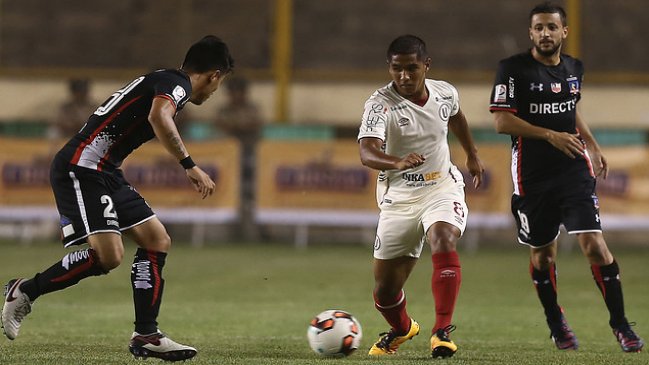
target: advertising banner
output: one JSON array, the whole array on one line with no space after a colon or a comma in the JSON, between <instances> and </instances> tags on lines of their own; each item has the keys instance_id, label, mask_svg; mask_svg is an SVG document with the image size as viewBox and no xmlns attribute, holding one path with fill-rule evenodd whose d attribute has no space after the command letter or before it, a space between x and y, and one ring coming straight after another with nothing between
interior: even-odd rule
<instances>
[{"instance_id":1,"label":"advertising banner","mask_svg":"<svg viewBox=\"0 0 649 365\"><path fill-rule=\"evenodd\" d=\"M376 172L361 165L358 152L358 144L354 141L262 141L258 147L257 178L257 206L261 209L267 208L280 209L288 208L320 210L324 209L357 210L377 210L375 195Z\"/></svg>"},{"instance_id":2,"label":"advertising banner","mask_svg":"<svg viewBox=\"0 0 649 365\"><path fill-rule=\"evenodd\" d=\"M160 207L174 207L229 208L236 209L239 199L239 147L235 140L224 139L207 142L188 143L187 148L190 152L194 161L209 174L216 183L214 195L203 200L190 184L182 167L165 151L163 146L154 141L148 143L140 147L127 159L122 167L127 180L134 186L153 208ZM54 153L59 148L52 148L46 140L13 139L1 138L0 143L0 206L54 206L54 200L49 183L49 173L50 163Z\"/></svg>"}]
</instances>

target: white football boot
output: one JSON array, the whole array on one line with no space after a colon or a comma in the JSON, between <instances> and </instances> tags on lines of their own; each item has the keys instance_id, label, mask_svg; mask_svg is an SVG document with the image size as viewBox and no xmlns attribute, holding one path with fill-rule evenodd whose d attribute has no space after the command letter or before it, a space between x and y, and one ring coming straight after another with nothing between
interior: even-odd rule
<instances>
[{"instance_id":1,"label":"white football boot","mask_svg":"<svg viewBox=\"0 0 649 365\"><path fill-rule=\"evenodd\" d=\"M145 359L149 357L153 357L168 361L183 361L193 357L198 353L195 348L177 343L159 331L154 333L144 335L134 332L129 345L129 351L137 358L141 358Z\"/></svg>"},{"instance_id":2,"label":"white football boot","mask_svg":"<svg viewBox=\"0 0 649 365\"><path fill-rule=\"evenodd\" d=\"M4 304L2 310L1 321L4 333L8 339L13 340L18 336L18 333L23 320L31 311L31 307L32 303L27 295L20 290L20 286L26 279L11 279L5 286L4 296L5 298Z\"/></svg>"}]
</instances>

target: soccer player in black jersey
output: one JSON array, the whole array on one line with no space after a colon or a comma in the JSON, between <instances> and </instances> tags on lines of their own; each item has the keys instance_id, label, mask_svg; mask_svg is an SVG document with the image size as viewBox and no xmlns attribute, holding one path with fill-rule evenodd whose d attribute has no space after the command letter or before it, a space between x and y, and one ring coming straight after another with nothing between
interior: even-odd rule
<instances>
[{"instance_id":1,"label":"soccer player in black jersey","mask_svg":"<svg viewBox=\"0 0 649 365\"><path fill-rule=\"evenodd\" d=\"M512 135L512 160L511 169L514 186L511 208L517 224L519 242L531 247L530 273L544 310L552 338L559 349L577 349L578 341L567 323L562 309L557 302L556 270L557 240L562 223L569 234L576 234L581 249L590 262L592 274L610 313L610 325L617 340L625 352L636 352L642 350L643 342L632 330L625 316L619 268L603 237L600 221L598 199L595 192L596 177L606 177L608 170L607 162L587 125L576 108L581 96L583 73L582 62L560 52L562 43L568 34L565 10L556 5L544 2L530 12L529 36L533 43L532 50L504 59L500 63L491 97L490 110L494 115L496 130L500 133Z\"/></svg>"},{"instance_id":2,"label":"soccer player in black jersey","mask_svg":"<svg viewBox=\"0 0 649 365\"><path fill-rule=\"evenodd\" d=\"M88 277L106 274L122 262L124 251L122 232L135 241L139 247L135 255L131 275L135 312L135 329L128 349L137 357L157 357L169 361L184 360L195 356L196 349L176 343L159 331L157 318L162 298L164 283L162 272L171 240L164 227L143 198L124 178L120 166L123 160L142 144L154 138L158 139L166 151L179 161L179 168L184 168L189 181L203 199L212 194L215 187L213 180L193 162L175 126L174 118L187 102L200 105L214 93L233 67L233 60L225 43L215 36L206 36L190 47L180 69L159 70L139 77L114 93L94 112L76 135L58 152L52 163L50 179L60 217L61 236L65 247L86 243L90 247L66 255L58 263L28 279L12 279L5 288L5 300L1 317L5 335L12 340L16 338L22 321L31 310L32 303L41 295L69 287Z\"/></svg>"}]
</instances>

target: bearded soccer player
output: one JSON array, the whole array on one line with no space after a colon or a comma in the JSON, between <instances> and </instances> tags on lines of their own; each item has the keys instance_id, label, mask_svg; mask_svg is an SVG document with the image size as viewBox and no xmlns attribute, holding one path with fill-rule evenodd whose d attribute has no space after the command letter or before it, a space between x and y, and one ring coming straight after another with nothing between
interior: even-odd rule
<instances>
[{"instance_id":1,"label":"bearded soccer player","mask_svg":"<svg viewBox=\"0 0 649 365\"><path fill-rule=\"evenodd\" d=\"M584 255L588 258L595 283L601 292L610 315L609 325L624 352L639 352L644 344L632 329L625 315L619 268L603 237L600 221L598 198L595 191L596 177L606 177L608 170L607 162L589 128L576 108L581 96L583 66L579 60L561 53L562 45L568 34L565 9L553 4L544 3L535 7L530 14L529 36L534 45L531 50L500 61L489 109L493 113L497 132L512 136L512 160L511 169L514 187L511 208L517 224L519 242L530 247L530 273L543 308L553 341L558 349L578 349L578 342L557 300L557 238L562 223L569 234L575 234Z\"/></svg>"},{"instance_id":2,"label":"bearded soccer player","mask_svg":"<svg viewBox=\"0 0 649 365\"><path fill-rule=\"evenodd\" d=\"M431 62L424 42L416 36L406 35L394 39L387 51L388 70L393 81L378 90L367 100L358 137L361 161L366 166L381 171L377 183L377 203L381 209L374 248L374 305L391 327L370 349L369 355L381 356L395 354L399 346L419 333L420 325L408 315L403 287L421 253L425 242L431 246L433 270L431 285L435 303L435 322L430 343L432 357L451 357L458 349L448 335L456 328L451 323L461 281L461 268L455 245L466 227L468 211L465 201L463 176L451 162L447 135L449 128L461 144L467 157L467 166L476 188L481 185L483 168L479 158L464 115L460 108L457 90L447 82L425 78Z\"/></svg>"},{"instance_id":3,"label":"bearded soccer player","mask_svg":"<svg viewBox=\"0 0 649 365\"><path fill-rule=\"evenodd\" d=\"M42 295L69 287L88 277L106 274L122 262L124 250L121 234L125 234L136 242L139 247L135 254L131 274L135 314L135 329L129 345L130 352L137 357L155 357L171 361L190 359L197 354L196 349L173 341L159 330L157 319L164 287L162 272L171 242L165 228L139 193L126 181L120 168L124 159L145 142L157 138L168 153L179 161L179 167L185 170L188 180L203 199L214 193L215 182L193 162L176 128L174 118L188 102L199 105L210 97L233 68L233 60L225 43L215 36L206 36L190 47L180 69L164 69L138 77L111 95L89 118L84 126L56 155L51 166L50 179L60 217L61 234L65 247L87 243L89 247L66 255L56 264L28 279L11 279L6 286L5 299L1 318L5 335L12 340L16 338L23 320L31 312L33 302Z\"/></svg>"}]
</instances>

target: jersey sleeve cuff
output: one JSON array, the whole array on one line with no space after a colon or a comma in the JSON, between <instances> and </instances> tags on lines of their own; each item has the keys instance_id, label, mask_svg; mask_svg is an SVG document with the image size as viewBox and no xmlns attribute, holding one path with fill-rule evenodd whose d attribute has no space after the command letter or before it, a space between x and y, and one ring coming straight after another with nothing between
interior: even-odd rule
<instances>
[{"instance_id":1,"label":"jersey sleeve cuff","mask_svg":"<svg viewBox=\"0 0 649 365\"><path fill-rule=\"evenodd\" d=\"M161 98L169 100L174 107L174 111L175 110L177 109L177 105L174 99L171 97L165 94L160 94L153 97L156 98Z\"/></svg>"}]
</instances>

